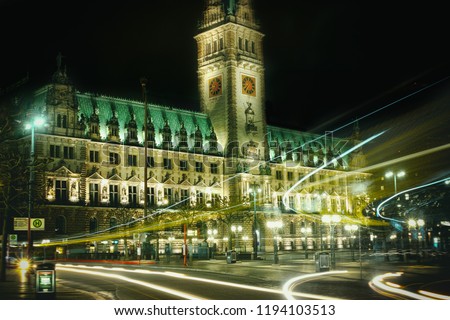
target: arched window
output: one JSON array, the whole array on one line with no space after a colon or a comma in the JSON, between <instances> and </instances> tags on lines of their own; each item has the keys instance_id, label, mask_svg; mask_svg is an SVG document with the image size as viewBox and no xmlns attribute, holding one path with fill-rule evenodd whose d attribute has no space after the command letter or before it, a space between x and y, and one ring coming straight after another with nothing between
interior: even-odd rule
<instances>
[{"instance_id":1,"label":"arched window","mask_svg":"<svg viewBox=\"0 0 450 320\"><path fill-rule=\"evenodd\" d=\"M93 218L90 218L89 223L89 232L92 233L96 232L98 229L98 223L96 218L95 217L91 217Z\"/></svg>"},{"instance_id":2,"label":"arched window","mask_svg":"<svg viewBox=\"0 0 450 320\"><path fill-rule=\"evenodd\" d=\"M115 228L117 225L117 219L115 217L111 217L110 220L110 232L114 232L116 228Z\"/></svg>"},{"instance_id":3,"label":"arched window","mask_svg":"<svg viewBox=\"0 0 450 320\"><path fill-rule=\"evenodd\" d=\"M56 217L55 228L55 234L66 234L66 219L64 216L60 215L61 216Z\"/></svg>"}]
</instances>

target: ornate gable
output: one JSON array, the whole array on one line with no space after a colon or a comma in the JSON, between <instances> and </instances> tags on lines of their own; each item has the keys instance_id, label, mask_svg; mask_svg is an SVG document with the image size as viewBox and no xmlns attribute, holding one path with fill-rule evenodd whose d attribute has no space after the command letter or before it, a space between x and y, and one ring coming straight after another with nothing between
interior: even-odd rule
<instances>
[{"instance_id":1,"label":"ornate gable","mask_svg":"<svg viewBox=\"0 0 450 320\"><path fill-rule=\"evenodd\" d=\"M95 173L88 177L88 179L93 180L100 180L105 179L97 172L95 172Z\"/></svg>"}]
</instances>

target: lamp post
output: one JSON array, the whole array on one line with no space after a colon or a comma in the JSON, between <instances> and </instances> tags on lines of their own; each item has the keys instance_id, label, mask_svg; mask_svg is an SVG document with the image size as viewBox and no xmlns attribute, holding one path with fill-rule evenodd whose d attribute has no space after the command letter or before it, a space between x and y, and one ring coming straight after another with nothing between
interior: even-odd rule
<instances>
[{"instance_id":1,"label":"lamp post","mask_svg":"<svg viewBox=\"0 0 450 320\"><path fill-rule=\"evenodd\" d=\"M244 245L244 251L246 254L246 243L248 240L249 239L248 236L243 236L242 238Z\"/></svg>"},{"instance_id":2,"label":"lamp post","mask_svg":"<svg viewBox=\"0 0 450 320\"><path fill-rule=\"evenodd\" d=\"M273 243L274 251L274 264L278 264L279 263L278 252L278 229L282 227L282 221L276 220L278 221L269 221L267 222L267 226L271 229L272 229L274 241Z\"/></svg>"},{"instance_id":3,"label":"lamp post","mask_svg":"<svg viewBox=\"0 0 450 320\"><path fill-rule=\"evenodd\" d=\"M242 233L242 226L240 225L237 226L233 225L231 226L231 230L234 234L235 232L235 249L238 249L238 235L241 231Z\"/></svg>"},{"instance_id":4,"label":"lamp post","mask_svg":"<svg viewBox=\"0 0 450 320\"><path fill-rule=\"evenodd\" d=\"M35 155L35 128L40 127L44 125L45 121L43 117L38 116L32 119L31 123L27 123L25 128L28 130L31 130L30 161L29 187L28 208L27 238L28 243L27 250L27 255L28 259L31 259L31 248L32 244L31 237L31 217L33 210L33 191L35 176L34 168L35 164L34 165Z\"/></svg>"},{"instance_id":5,"label":"lamp post","mask_svg":"<svg viewBox=\"0 0 450 320\"><path fill-rule=\"evenodd\" d=\"M358 225L348 225L348 224L344 226L344 229L350 233L350 247L351 249L352 261L355 261L354 248L354 237L355 239L354 232L357 231L359 229Z\"/></svg>"},{"instance_id":6,"label":"lamp post","mask_svg":"<svg viewBox=\"0 0 450 320\"><path fill-rule=\"evenodd\" d=\"M394 193L397 194L397 178L404 177L405 175L405 171L400 171L395 173L391 171L388 171L385 175L386 179L387 178L393 177L394 181Z\"/></svg>"},{"instance_id":7,"label":"lamp post","mask_svg":"<svg viewBox=\"0 0 450 320\"><path fill-rule=\"evenodd\" d=\"M322 218L322 222L325 223L329 224L330 228L331 254L331 269L335 269L336 262L335 261L335 254L334 235L334 231L335 227L341 220L341 216L334 214L332 215L323 215Z\"/></svg>"},{"instance_id":8,"label":"lamp post","mask_svg":"<svg viewBox=\"0 0 450 320\"><path fill-rule=\"evenodd\" d=\"M313 230L309 227L303 227L302 226L301 231L304 235L305 243L305 259L308 259L308 246L307 237L308 233L311 233L312 231Z\"/></svg>"},{"instance_id":9,"label":"lamp post","mask_svg":"<svg viewBox=\"0 0 450 320\"><path fill-rule=\"evenodd\" d=\"M212 248L212 251L210 255L213 259L214 258L216 249L216 245L215 238L216 237L218 233L217 229L208 229L207 232L208 236L207 241L208 239L208 244L209 248ZM212 242L212 246L211 244Z\"/></svg>"},{"instance_id":10,"label":"lamp post","mask_svg":"<svg viewBox=\"0 0 450 320\"><path fill-rule=\"evenodd\" d=\"M253 260L257 260L258 242L257 222L256 219L256 205L257 193L261 193L261 188L259 188L259 186L254 183L253 183L251 188L249 190L253 195L253 224L252 228L253 238Z\"/></svg>"},{"instance_id":11,"label":"lamp post","mask_svg":"<svg viewBox=\"0 0 450 320\"><path fill-rule=\"evenodd\" d=\"M416 251L418 254L419 248L419 239L420 229L425 225L425 221L422 219L409 219L408 221L408 225L411 230L415 231L416 241ZM411 234L412 238L414 238L414 234Z\"/></svg>"}]
</instances>

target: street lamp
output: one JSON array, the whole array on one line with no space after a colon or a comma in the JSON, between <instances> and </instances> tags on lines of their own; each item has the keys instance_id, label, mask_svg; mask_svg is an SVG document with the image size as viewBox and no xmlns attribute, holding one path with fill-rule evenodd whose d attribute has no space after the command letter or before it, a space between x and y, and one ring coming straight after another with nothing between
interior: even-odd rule
<instances>
[{"instance_id":1,"label":"street lamp","mask_svg":"<svg viewBox=\"0 0 450 320\"><path fill-rule=\"evenodd\" d=\"M233 225L231 226L231 230L234 234L235 232L235 248L238 249L238 235L241 231L242 233L242 226L240 225L237 226Z\"/></svg>"},{"instance_id":2,"label":"street lamp","mask_svg":"<svg viewBox=\"0 0 450 320\"><path fill-rule=\"evenodd\" d=\"M353 225L355 224L350 225L346 224L344 227L344 229L350 233L350 244L352 259L352 261L355 261L354 248L354 238L355 240L354 232L355 232L359 229L358 225Z\"/></svg>"},{"instance_id":3,"label":"street lamp","mask_svg":"<svg viewBox=\"0 0 450 320\"><path fill-rule=\"evenodd\" d=\"M341 220L341 216L337 215L338 214L335 214L331 215L323 215L322 218L322 222L324 223L328 223L330 227L331 245L331 266L333 270L335 267L335 254L334 235L334 231L335 227Z\"/></svg>"},{"instance_id":4,"label":"street lamp","mask_svg":"<svg viewBox=\"0 0 450 320\"><path fill-rule=\"evenodd\" d=\"M258 242L257 222L256 219L256 205L257 193L261 193L261 191L262 191L260 187L254 183L250 189L249 190L253 195L253 207L254 211L253 218L253 225L252 229L253 237L253 260L257 260Z\"/></svg>"},{"instance_id":5,"label":"street lamp","mask_svg":"<svg viewBox=\"0 0 450 320\"><path fill-rule=\"evenodd\" d=\"M418 253L419 249L419 239L420 229L425 225L425 221L422 219L416 219L418 220L412 219L410 219L409 218L408 223L409 228L415 231L417 240L416 250ZM411 234L412 238L414 238L414 234Z\"/></svg>"},{"instance_id":6,"label":"street lamp","mask_svg":"<svg viewBox=\"0 0 450 320\"><path fill-rule=\"evenodd\" d=\"M313 230L309 227L303 227L302 226L301 231L304 235L305 243L305 259L308 259L308 246L307 237L308 233L311 233L312 231Z\"/></svg>"},{"instance_id":7,"label":"street lamp","mask_svg":"<svg viewBox=\"0 0 450 320\"><path fill-rule=\"evenodd\" d=\"M246 243L248 240L249 239L248 236L243 236L242 238L244 245L244 251L246 254Z\"/></svg>"},{"instance_id":8,"label":"street lamp","mask_svg":"<svg viewBox=\"0 0 450 320\"><path fill-rule=\"evenodd\" d=\"M269 221L267 222L267 226L271 229L272 229L274 241L274 246L273 244L274 250L274 264L278 264L279 263L278 252L278 229L282 227L282 221L278 220L276 221Z\"/></svg>"},{"instance_id":9,"label":"street lamp","mask_svg":"<svg viewBox=\"0 0 450 320\"><path fill-rule=\"evenodd\" d=\"M388 171L385 175L386 179L387 178L393 177L394 179L394 193L397 194L397 178L404 177L405 175L405 171L400 171L395 173L391 171Z\"/></svg>"},{"instance_id":10,"label":"street lamp","mask_svg":"<svg viewBox=\"0 0 450 320\"><path fill-rule=\"evenodd\" d=\"M34 169L35 147L35 127L40 127L44 125L45 121L44 117L38 116L33 118L31 122L26 124L25 129L31 130L30 160L30 168L29 183L28 212L27 234L28 244L27 251L27 255L28 259L31 259L31 248L32 244L31 239L31 217L33 210L33 188L35 177Z\"/></svg>"}]
</instances>

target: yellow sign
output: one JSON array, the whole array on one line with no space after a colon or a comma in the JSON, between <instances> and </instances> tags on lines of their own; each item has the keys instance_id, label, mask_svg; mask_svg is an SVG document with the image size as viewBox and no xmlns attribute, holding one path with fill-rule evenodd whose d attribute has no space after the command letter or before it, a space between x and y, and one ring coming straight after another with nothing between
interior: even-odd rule
<instances>
[{"instance_id":1,"label":"yellow sign","mask_svg":"<svg viewBox=\"0 0 450 320\"><path fill-rule=\"evenodd\" d=\"M44 231L45 229L45 219L43 218L31 218L30 222L30 229L33 231ZM14 231L27 231L28 229L28 218L16 218L18 217L14 218Z\"/></svg>"}]
</instances>

